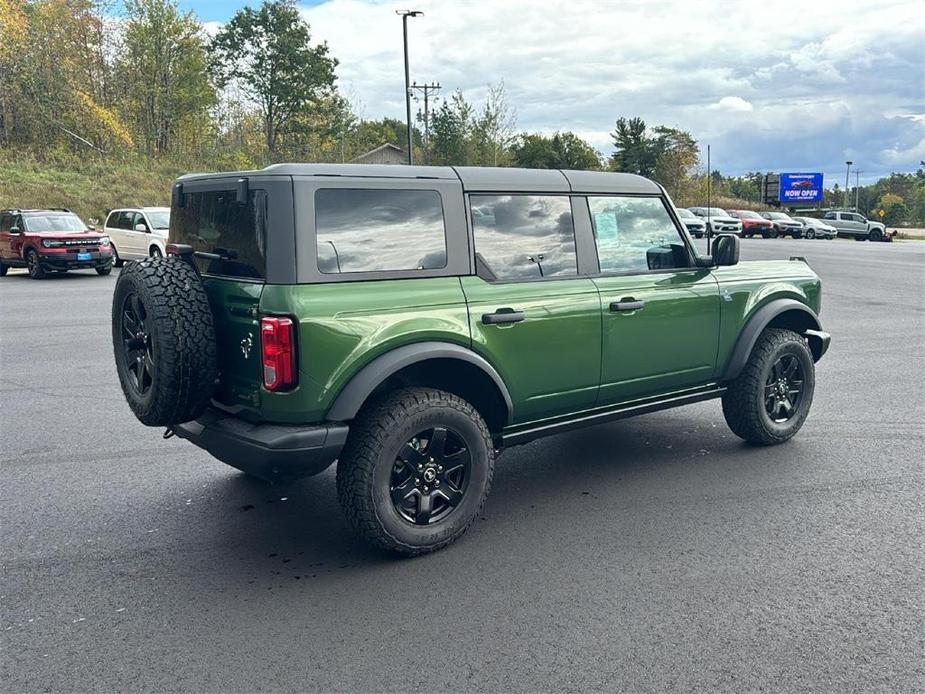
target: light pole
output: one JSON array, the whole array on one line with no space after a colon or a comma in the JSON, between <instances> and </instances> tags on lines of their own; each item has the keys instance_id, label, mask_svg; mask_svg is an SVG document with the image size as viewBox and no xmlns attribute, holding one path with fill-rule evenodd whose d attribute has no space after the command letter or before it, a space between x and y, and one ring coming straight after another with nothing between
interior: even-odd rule
<instances>
[{"instance_id":1,"label":"light pole","mask_svg":"<svg viewBox=\"0 0 925 694\"><path fill-rule=\"evenodd\" d=\"M855 172L856 176L856 189L855 212L860 213L859 206L859 179L860 173L864 173L856 168Z\"/></svg>"},{"instance_id":2,"label":"light pole","mask_svg":"<svg viewBox=\"0 0 925 694\"><path fill-rule=\"evenodd\" d=\"M847 168L846 171L846 179L844 199L844 209L847 210L848 208L849 183L850 167L854 162L850 161L846 161Z\"/></svg>"},{"instance_id":3,"label":"light pole","mask_svg":"<svg viewBox=\"0 0 925 694\"><path fill-rule=\"evenodd\" d=\"M407 135L407 161L408 165L412 165L413 161L413 154L412 150L413 146L411 115L411 97L410 74L408 50L408 36L407 21L409 17L415 17L423 15L423 12L415 10L397 10L396 13L402 17L403 29L404 55L405 87L406 113Z\"/></svg>"}]
</instances>

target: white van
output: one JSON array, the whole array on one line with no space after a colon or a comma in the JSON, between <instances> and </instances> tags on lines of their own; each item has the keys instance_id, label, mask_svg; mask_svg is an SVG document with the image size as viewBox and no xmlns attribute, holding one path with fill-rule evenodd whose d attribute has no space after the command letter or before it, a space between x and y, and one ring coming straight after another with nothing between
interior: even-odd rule
<instances>
[{"instance_id":1,"label":"white van","mask_svg":"<svg viewBox=\"0 0 925 694\"><path fill-rule=\"evenodd\" d=\"M149 256L162 257L166 252L165 247L169 227L170 207L141 207L112 210L109 214L104 227L104 233L110 236L113 251L114 263L120 267L124 261L141 259Z\"/></svg>"}]
</instances>

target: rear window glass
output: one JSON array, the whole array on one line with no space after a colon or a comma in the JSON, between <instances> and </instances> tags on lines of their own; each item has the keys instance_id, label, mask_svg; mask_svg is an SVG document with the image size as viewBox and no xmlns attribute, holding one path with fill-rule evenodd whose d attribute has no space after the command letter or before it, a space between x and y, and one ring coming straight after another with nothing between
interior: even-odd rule
<instances>
[{"instance_id":1,"label":"rear window glass","mask_svg":"<svg viewBox=\"0 0 925 694\"><path fill-rule=\"evenodd\" d=\"M416 190L365 189L330 188L317 190L315 195L316 239L319 271L328 274L442 269L447 263L445 227L441 197L437 191Z\"/></svg>"},{"instance_id":2,"label":"rear window glass","mask_svg":"<svg viewBox=\"0 0 925 694\"><path fill-rule=\"evenodd\" d=\"M190 245L195 251L195 261L202 273L221 276L262 279L266 276L267 209L267 194L265 190L251 189L247 204L237 203L235 190L184 193L184 206L174 210L171 242Z\"/></svg>"}]
</instances>

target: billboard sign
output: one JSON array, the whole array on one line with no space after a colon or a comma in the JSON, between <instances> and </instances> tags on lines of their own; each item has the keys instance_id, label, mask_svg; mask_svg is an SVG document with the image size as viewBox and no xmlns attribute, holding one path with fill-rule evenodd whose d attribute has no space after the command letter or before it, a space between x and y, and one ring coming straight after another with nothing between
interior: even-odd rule
<instances>
[{"instance_id":1,"label":"billboard sign","mask_svg":"<svg viewBox=\"0 0 925 694\"><path fill-rule=\"evenodd\" d=\"M812 203L822 201L823 187L823 174L819 173L780 173L779 198L780 203Z\"/></svg>"}]
</instances>

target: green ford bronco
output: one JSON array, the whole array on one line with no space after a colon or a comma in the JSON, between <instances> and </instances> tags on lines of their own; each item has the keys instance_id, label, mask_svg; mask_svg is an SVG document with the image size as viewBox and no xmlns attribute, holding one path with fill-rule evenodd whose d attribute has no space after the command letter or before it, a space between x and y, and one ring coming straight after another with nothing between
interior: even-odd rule
<instances>
[{"instance_id":1,"label":"green ford bronco","mask_svg":"<svg viewBox=\"0 0 925 694\"><path fill-rule=\"evenodd\" d=\"M495 458L503 448L571 429L719 397L727 423L736 435L755 444L784 443L802 427L814 395L814 363L824 355L831 339L819 326L820 280L803 260L738 263L739 238L720 235L710 256L698 254L663 187L638 176L600 172L479 168L283 164L257 171L183 176L174 185L168 255L129 264L122 270L113 296L112 331L118 374L126 399L140 421L175 434L250 475L273 481L320 473L337 460L337 491L346 515L360 533L378 546L407 555L437 550L460 537L477 516L489 491Z\"/></svg>"}]
</instances>

